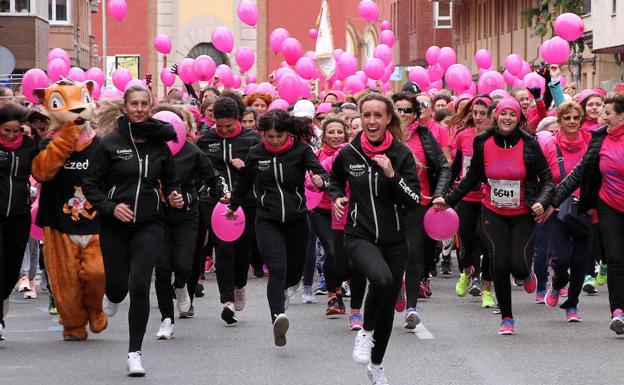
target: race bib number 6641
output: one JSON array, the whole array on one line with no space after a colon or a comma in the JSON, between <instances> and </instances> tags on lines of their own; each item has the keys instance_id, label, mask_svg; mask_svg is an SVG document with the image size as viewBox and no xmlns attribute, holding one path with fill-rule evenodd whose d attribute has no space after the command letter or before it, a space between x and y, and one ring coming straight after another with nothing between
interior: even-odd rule
<instances>
[{"instance_id":1,"label":"race bib number 6641","mask_svg":"<svg viewBox=\"0 0 624 385\"><path fill-rule=\"evenodd\" d=\"M516 208L520 207L520 193L521 183L520 181L500 180L488 179L488 182L491 188L491 201L494 206L502 208Z\"/></svg>"}]
</instances>

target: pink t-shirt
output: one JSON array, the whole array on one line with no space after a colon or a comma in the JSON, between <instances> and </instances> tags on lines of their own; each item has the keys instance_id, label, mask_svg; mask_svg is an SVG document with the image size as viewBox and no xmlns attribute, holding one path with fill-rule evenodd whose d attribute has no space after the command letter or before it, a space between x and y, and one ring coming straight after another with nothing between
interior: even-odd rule
<instances>
[{"instance_id":1,"label":"pink t-shirt","mask_svg":"<svg viewBox=\"0 0 624 385\"><path fill-rule=\"evenodd\" d=\"M449 148L451 147L448 129L440 125L432 118L424 125L431 131L431 132L438 143L442 148Z\"/></svg>"},{"instance_id":2,"label":"pink t-shirt","mask_svg":"<svg viewBox=\"0 0 624 385\"><path fill-rule=\"evenodd\" d=\"M456 135L455 144L456 149L462 152L462 157L461 161L462 169L460 173L460 179L464 178L470 165L473 155L473 143L476 131L474 127L472 127L464 130ZM471 191L463 198L464 201L471 202L481 202L483 197L484 196L480 188L479 190Z\"/></svg>"},{"instance_id":3,"label":"pink t-shirt","mask_svg":"<svg viewBox=\"0 0 624 385\"><path fill-rule=\"evenodd\" d=\"M600 152L599 165L602 176L602 185L598 195L606 204L619 211L624 213L624 161L624 138L617 140L608 135L602 145Z\"/></svg>"}]
</instances>

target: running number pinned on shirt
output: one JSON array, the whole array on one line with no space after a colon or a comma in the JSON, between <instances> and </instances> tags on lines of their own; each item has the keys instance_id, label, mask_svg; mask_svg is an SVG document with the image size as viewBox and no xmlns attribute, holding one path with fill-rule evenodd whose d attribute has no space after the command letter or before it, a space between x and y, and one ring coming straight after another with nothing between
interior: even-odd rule
<instances>
[{"instance_id":1,"label":"running number pinned on shirt","mask_svg":"<svg viewBox=\"0 0 624 385\"><path fill-rule=\"evenodd\" d=\"M516 208L520 207L520 195L521 181L488 179L488 182L491 187L491 192L490 196L492 204L497 207L504 208Z\"/></svg>"}]
</instances>

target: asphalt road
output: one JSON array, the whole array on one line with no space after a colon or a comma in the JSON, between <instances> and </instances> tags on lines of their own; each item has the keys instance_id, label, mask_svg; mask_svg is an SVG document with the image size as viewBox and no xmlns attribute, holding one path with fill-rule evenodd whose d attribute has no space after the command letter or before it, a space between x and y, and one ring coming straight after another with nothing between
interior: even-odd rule
<instances>
[{"instance_id":1,"label":"asphalt road","mask_svg":"<svg viewBox=\"0 0 624 385\"><path fill-rule=\"evenodd\" d=\"M161 320L153 294L150 319L143 349L143 362L148 376L138 379L126 377L127 321L127 298L116 317L110 320L108 329L84 342L63 342L57 318L47 315L47 295L42 292L37 300L23 300L17 293L12 296L11 311L7 317L6 341L0 343L0 384L186 384L235 384L352 385L369 384L364 368L352 362L351 351L355 333L348 330L348 319L325 319L323 297L318 296L319 304L301 304L301 295L288 311L291 327L288 334L288 344L282 348L273 347L272 331L265 293L266 279L250 279L248 287L248 307L238 314L239 325L226 328L221 320L215 276L211 274L207 283L207 296L195 301L196 318L176 321L176 337L169 341L154 340ZM433 297L420 303L423 325L414 334L403 330L401 315L395 317L395 327L384 364L390 384L514 385L543 384L621 384L624 373L621 360L624 341L609 330L609 312L606 288L600 288L600 293L592 298L582 294L580 308L584 320L579 324L565 323L564 311L534 304L531 297L516 287L513 294L516 335L504 337L497 335L500 318L489 310L481 310L479 299L454 297L454 278L434 278Z\"/></svg>"}]
</instances>

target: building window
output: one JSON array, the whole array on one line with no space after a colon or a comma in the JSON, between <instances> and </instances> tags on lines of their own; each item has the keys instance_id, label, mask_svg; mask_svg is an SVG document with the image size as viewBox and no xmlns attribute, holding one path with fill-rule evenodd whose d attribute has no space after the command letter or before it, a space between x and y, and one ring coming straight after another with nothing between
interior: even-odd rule
<instances>
[{"instance_id":1,"label":"building window","mask_svg":"<svg viewBox=\"0 0 624 385\"><path fill-rule=\"evenodd\" d=\"M69 22L70 6L70 0L48 0L48 18L50 22L59 22L64 23Z\"/></svg>"},{"instance_id":2,"label":"building window","mask_svg":"<svg viewBox=\"0 0 624 385\"><path fill-rule=\"evenodd\" d=\"M584 0L583 5L583 14L590 14L591 12L591 0Z\"/></svg>"},{"instance_id":3,"label":"building window","mask_svg":"<svg viewBox=\"0 0 624 385\"><path fill-rule=\"evenodd\" d=\"M33 3L32 5L33 0L0 0L0 13L19 14L33 14Z\"/></svg>"},{"instance_id":4,"label":"building window","mask_svg":"<svg viewBox=\"0 0 624 385\"><path fill-rule=\"evenodd\" d=\"M452 1L437 1L433 3L433 12L434 28L452 28Z\"/></svg>"}]
</instances>

